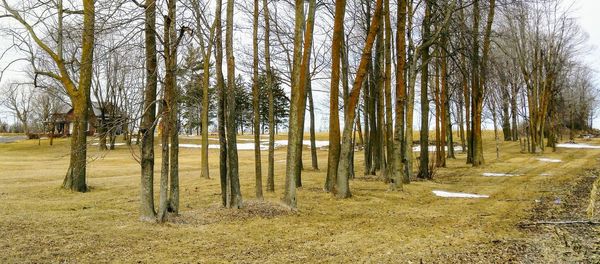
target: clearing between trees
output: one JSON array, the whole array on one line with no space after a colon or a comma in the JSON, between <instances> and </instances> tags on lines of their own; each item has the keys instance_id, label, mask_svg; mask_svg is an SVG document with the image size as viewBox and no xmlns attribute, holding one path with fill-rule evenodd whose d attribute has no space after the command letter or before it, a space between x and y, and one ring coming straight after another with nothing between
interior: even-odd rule
<instances>
[{"instance_id":1,"label":"clearing between trees","mask_svg":"<svg viewBox=\"0 0 600 264\"><path fill-rule=\"evenodd\" d=\"M0 262L138 262L142 263L237 262L283 263L290 262L404 262L408 263L521 262L559 263L566 262L596 262L600 253L598 215L589 220L586 215L592 185L598 174L600 150L591 148L561 148L541 155L521 154L518 142L500 142L500 158L496 159L492 139L485 147L486 166L473 168L465 163L466 155L459 151L456 160L448 159L448 168L436 169L433 181L413 181L400 192L390 192L381 179L375 176L363 176L362 155L356 155L357 177L351 181L353 198L340 200L323 191L326 170L317 171L305 170L302 175L303 187L298 190L299 209L293 211L281 203L285 171L285 163L275 163L275 193L266 193L263 201L254 200L253 151L239 151L241 184L245 207L239 210L223 209L221 204L219 179L200 178L199 148L184 148L180 149L181 214L160 225L139 221L139 167L128 146L118 146L115 151L102 152L90 147L89 177L87 181L92 190L84 194L59 189L68 162L69 144L66 139L55 139L54 147L33 139L0 145ZM434 195L433 190L485 195L490 198L445 198ZM211 171L218 171L218 150L210 149L210 164ZM327 151L322 149L318 151L320 168L326 168ZM275 160L285 160L285 147L275 151ZM553 224L549 222L592 220L588 223ZM304 164L310 164L310 151L303 151ZM181 141L199 145L200 138L189 138ZM484 173L508 174L512 176L484 177ZM594 139L584 144L600 146L600 140ZM562 162L546 162L542 159L560 160ZM326 139L327 134L319 134L318 139Z\"/></svg>"}]
</instances>

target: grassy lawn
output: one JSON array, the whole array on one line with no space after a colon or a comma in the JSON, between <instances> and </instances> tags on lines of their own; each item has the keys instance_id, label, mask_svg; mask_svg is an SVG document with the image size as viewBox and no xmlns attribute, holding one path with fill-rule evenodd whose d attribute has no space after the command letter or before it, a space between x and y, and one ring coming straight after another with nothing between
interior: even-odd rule
<instances>
[{"instance_id":1,"label":"grassy lawn","mask_svg":"<svg viewBox=\"0 0 600 264\"><path fill-rule=\"evenodd\" d=\"M595 167L600 157L600 149L561 149L541 155L522 154L516 142L500 142L500 158L496 159L493 138L484 140L486 166L474 169L465 164L465 154L458 154L456 160L449 160L447 168L437 169L434 181L416 181L404 187L404 192L389 192L387 185L373 177L363 177L363 153L356 152L357 179L351 181L352 199L339 200L322 191L327 165L327 150L318 150L320 171L305 170L302 175L303 186L298 193L298 211L292 212L279 203L283 191L285 147L275 152L276 193L265 193L265 201L254 200L254 153L248 150L239 152L242 192L246 207L240 211L220 208L220 189L218 177L218 150L210 149L210 180L200 178L200 149L180 149L181 215L162 225L138 222L140 168L134 158L139 152L122 145L113 151L100 152L93 146L89 147L88 182L92 189L87 193L74 193L59 189L68 165L69 139L55 139L55 146L49 146L47 141L28 140L0 145L0 263L25 262L95 262L189 263L238 262L282 263L293 262L385 262L402 263L461 262L460 256L486 251L501 241L527 240L528 234L517 228L517 224L529 218L536 199L558 193L580 176L585 169ZM433 195L432 190L485 194L491 197L486 199L441 198ZM483 172L519 174L514 177L482 177ZM185 137L181 142L200 144L199 137ZM263 150L263 176L266 182L267 152ZM559 163L538 161L540 157L563 160ZM310 165L310 151L304 151L304 165ZM482 256L482 262L494 262L490 256ZM319 134L317 139L326 140L327 134ZM158 149L156 163L160 165L160 153ZM600 145L600 140L585 143ZM156 184L160 172L157 165ZM250 139L251 135L239 137Z\"/></svg>"}]
</instances>

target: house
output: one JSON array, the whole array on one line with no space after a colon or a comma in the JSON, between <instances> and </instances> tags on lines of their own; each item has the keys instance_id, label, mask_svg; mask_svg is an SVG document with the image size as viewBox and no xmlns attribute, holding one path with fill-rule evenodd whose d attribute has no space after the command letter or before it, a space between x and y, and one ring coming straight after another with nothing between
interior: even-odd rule
<instances>
[{"instance_id":1,"label":"house","mask_svg":"<svg viewBox=\"0 0 600 264\"><path fill-rule=\"evenodd\" d=\"M103 107L97 102L92 102L92 106L88 114L87 135L91 136L97 133L100 124L104 124L114 129L117 135L122 134L127 123L123 122L124 116L121 110L108 103L107 106ZM44 125L50 129L55 136L70 136L73 132L74 126L73 122L74 118L74 112L71 106L66 105L57 109L54 113L50 114L49 118L44 121Z\"/></svg>"}]
</instances>

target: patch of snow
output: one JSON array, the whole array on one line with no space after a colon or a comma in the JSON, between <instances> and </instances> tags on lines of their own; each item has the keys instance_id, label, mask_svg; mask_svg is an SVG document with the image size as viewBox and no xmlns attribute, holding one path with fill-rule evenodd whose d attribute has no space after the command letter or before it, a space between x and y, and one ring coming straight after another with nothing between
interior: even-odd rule
<instances>
[{"instance_id":1,"label":"patch of snow","mask_svg":"<svg viewBox=\"0 0 600 264\"><path fill-rule=\"evenodd\" d=\"M562 162L561 160L557 159L542 158L538 158L538 160L543 162L558 163Z\"/></svg>"},{"instance_id":2,"label":"patch of snow","mask_svg":"<svg viewBox=\"0 0 600 264\"><path fill-rule=\"evenodd\" d=\"M413 149L413 152L420 152L421 150L420 146L418 145L419 146L415 146L411 149ZM433 152L436 151L436 146L428 146L428 150L429 152ZM460 146L455 146L454 149L456 151L462 151L462 147ZM445 149L447 152L448 148L446 145L444 149Z\"/></svg>"},{"instance_id":3,"label":"patch of snow","mask_svg":"<svg viewBox=\"0 0 600 264\"><path fill-rule=\"evenodd\" d=\"M237 145L237 149L240 150L254 150L254 143L238 143ZM179 147L184 148L200 148L203 146L200 144L179 144ZM219 149L221 145L217 144L209 144L208 147L210 149ZM260 149L263 150L268 150L268 146L261 145Z\"/></svg>"},{"instance_id":4,"label":"patch of snow","mask_svg":"<svg viewBox=\"0 0 600 264\"><path fill-rule=\"evenodd\" d=\"M597 146L585 144L566 143L562 144L557 144L556 147L562 148L566 148L583 149L600 149L600 146Z\"/></svg>"},{"instance_id":5,"label":"patch of snow","mask_svg":"<svg viewBox=\"0 0 600 264\"><path fill-rule=\"evenodd\" d=\"M179 147L182 148L201 148L201 145L199 144L179 144ZM210 149L210 144L209 147Z\"/></svg>"},{"instance_id":6,"label":"patch of snow","mask_svg":"<svg viewBox=\"0 0 600 264\"><path fill-rule=\"evenodd\" d=\"M491 173L488 172L481 174L486 177L505 177L520 176L517 174L501 173Z\"/></svg>"},{"instance_id":7,"label":"patch of snow","mask_svg":"<svg viewBox=\"0 0 600 264\"><path fill-rule=\"evenodd\" d=\"M320 148L329 146L329 141L325 141L315 140L315 144L316 148ZM288 140L275 140L274 145L275 143L275 147L286 146L288 145ZM310 147L311 143L311 141L309 140L303 140L303 145L308 146ZM264 143L268 145L268 141Z\"/></svg>"},{"instance_id":8,"label":"patch of snow","mask_svg":"<svg viewBox=\"0 0 600 264\"><path fill-rule=\"evenodd\" d=\"M489 198L489 195L483 195L466 193L454 192L450 192L438 190L433 190L432 192L437 196L441 197L450 198Z\"/></svg>"},{"instance_id":9,"label":"patch of snow","mask_svg":"<svg viewBox=\"0 0 600 264\"><path fill-rule=\"evenodd\" d=\"M548 173L541 173L540 176L552 176L552 174Z\"/></svg>"},{"instance_id":10,"label":"patch of snow","mask_svg":"<svg viewBox=\"0 0 600 264\"><path fill-rule=\"evenodd\" d=\"M113 145L118 146L123 146L127 144L123 143L116 143ZM97 146L100 144L98 143L93 143L90 145ZM107 145L107 147L111 145L109 143L105 144Z\"/></svg>"}]
</instances>

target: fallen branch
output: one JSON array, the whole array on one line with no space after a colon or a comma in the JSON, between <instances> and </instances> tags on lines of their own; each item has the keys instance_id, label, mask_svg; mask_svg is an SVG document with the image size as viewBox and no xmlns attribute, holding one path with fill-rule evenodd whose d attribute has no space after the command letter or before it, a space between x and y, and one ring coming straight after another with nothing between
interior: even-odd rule
<instances>
[{"instance_id":1,"label":"fallen branch","mask_svg":"<svg viewBox=\"0 0 600 264\"><path fill-rule=\"evenodd\" d=\"M600 225L600 222L587 220L574 220L570 221L566 220L568 221L540 221L527 223L523 223L517 224L521 227L533 226L540 225L564 225L579 224L596 225Z\"/></svg>"}]
</instances>

